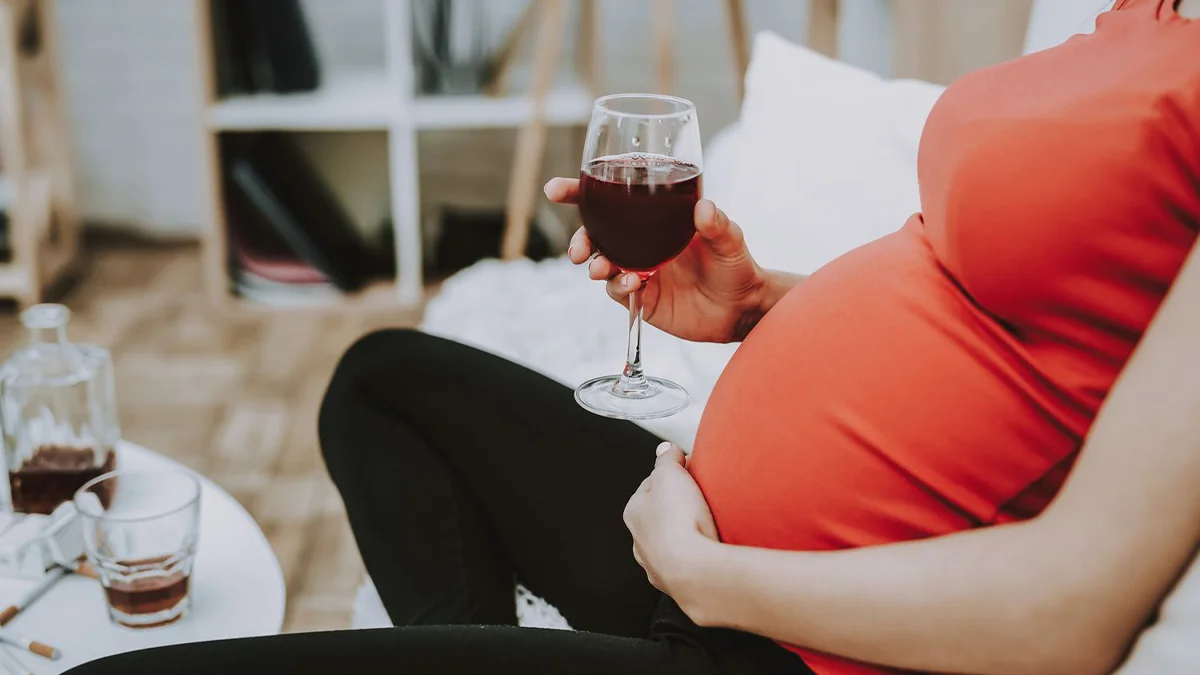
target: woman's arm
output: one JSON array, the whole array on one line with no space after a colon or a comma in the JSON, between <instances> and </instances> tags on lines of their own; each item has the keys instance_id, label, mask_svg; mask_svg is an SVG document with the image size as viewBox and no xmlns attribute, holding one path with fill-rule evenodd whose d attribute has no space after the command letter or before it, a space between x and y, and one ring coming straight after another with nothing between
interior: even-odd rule
<instances>
[{"instance_id":1,"label":"woman's arm","mask_svg":"<svg viewBox=\"0 0 1200 675\"><path fill-rule=\"evenodd\" d=\"M1200 528L1200 244L1193 251L1155 319L1100 412L1076 466L1057 499L1038 517L1025 523L982 529L924 541L836 552L784 552L728 546L701 539L663 583L689 614L701 624L731 627L855 659L909 669L982 675L1020 673L1106 674L1122 658L1129 643L1197 549Z\"/></svg>"}]
</instances>

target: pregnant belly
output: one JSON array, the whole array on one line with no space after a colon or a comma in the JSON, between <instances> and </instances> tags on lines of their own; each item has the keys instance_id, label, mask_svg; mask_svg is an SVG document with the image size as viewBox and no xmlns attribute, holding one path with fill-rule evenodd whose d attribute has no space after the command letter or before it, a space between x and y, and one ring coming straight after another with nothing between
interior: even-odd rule
<instances>
[{"instance_id":1,"label":"pregnant belly","mask_svg":"<svg viewBox=\"0 0 1200 675\"><path fill-rule=\"evenodd\" d=\"M936 262L924 240L919 217L902 230L841 257L805 281L774 308L732 358L708 402L694 446L692 470L711 507L722 538L729 543L795 550L834 549L921 538L960 530L1002 518L1005 508L1074 454L1090 420L1057 398L1011 336L970 302ZM1020 499L1022 508L1038 510L1046 500Z\"/></svg>"}]
</instances>

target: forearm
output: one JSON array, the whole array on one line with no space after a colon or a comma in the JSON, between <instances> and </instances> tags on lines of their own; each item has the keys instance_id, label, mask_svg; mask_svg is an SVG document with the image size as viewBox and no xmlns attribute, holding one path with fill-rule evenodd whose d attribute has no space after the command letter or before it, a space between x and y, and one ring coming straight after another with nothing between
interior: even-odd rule
<instances>
[{"instance_id":1,"label":"forearm","mask_svg":"<svg viewBox=\"0 0 1200 675\"><path fill-rule=\"evenodd\" d=\"M1081 574L1069 543L1056 539L1036 521L951 535L934 547L921 542L833 552L785 552L715 544L697 560L703 568L693 576L697 586L684 607L702 624L733 628L856 660L921 671L967 673L978 675L1065 672L1080 674L1104 671L1120 654L1124 644L1080 618L1105 609Z\"/></svg>"}]
</instances>

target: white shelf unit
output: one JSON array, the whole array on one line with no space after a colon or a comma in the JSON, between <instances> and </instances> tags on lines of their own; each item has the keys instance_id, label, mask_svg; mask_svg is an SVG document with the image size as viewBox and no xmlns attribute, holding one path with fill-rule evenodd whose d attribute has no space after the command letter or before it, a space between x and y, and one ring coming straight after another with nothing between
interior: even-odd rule
<instances>
[{"instance_id":1,"label":"white shelf unit","mask_svg":"<svg viewBox=\"0 0 1200 675\"><path fill-rule=\"evenodd\" d=\"M492 98L485 95L423 97L415 95L411 16L411 0L383 0L385 62L376 70L322 72L322 85L314 92L282 95L260 94L215 100L209 0L194 0L201 33L198 39L206 105L204 113L211 215L205 238L206 287L209 295L221 305L233 300L227 277L225 228L220 184L219 134L226 132L272 131L387 131L390 194L397 274L392 299L397 304L414 307L424 299L417 133L423 129L525 128L531 125L582 126L589 120L595 87L576 83L560 85L547 92L539 108L536 97L525 93ZM349 302L377 306L385 295L376 284ZM555 6L554 16L562 17L562 0L529 0ZM559 30L544 24L543 31Z\"/></svg>"},{"instance_id":2,"label":"white shelf unit","mask_svg":"<svg viewBox=\"0 0 1200 675\"><path fill-rule=\"evenodd\" d=\"M263 94L227 98L211 105L206 121L213 131L291 130L296 131L354 131L389 130L401 115L410 115L416 129L505 128L520 126L533 116L534 99L526 94L494 97L483 95L434 96L415 97L408 106L392 95L386 72L380 70L336 72L328 74L322 88L310 93L287 95ZM545 116L549 125L570 125L586 122L594 98L584 85L577 83L568 83L550 92L545 101Z\"/></svg>"},{"instance_id":3,"label":"white shelf unit","mask_svg":"<svg viewBox=\"0 0 1200 675\"><path fill-rule=\"evenodd\" d=\"M399 101L391 91L386 72L380 69L376 71L352 71L324 75L321 87L313 92L290 94L260 94L231 97L213 103L208 110L207 123L212 131L310 130L355 131L388 129L400 110Z\"/></svg>"}]
</instances>

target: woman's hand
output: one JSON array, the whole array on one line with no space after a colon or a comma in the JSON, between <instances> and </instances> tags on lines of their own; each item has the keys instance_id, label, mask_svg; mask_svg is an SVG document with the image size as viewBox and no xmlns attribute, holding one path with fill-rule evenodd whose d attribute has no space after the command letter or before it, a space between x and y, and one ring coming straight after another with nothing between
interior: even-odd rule
<instances>
[{"instance_id":1,"label":"woman's hand","mask_svg":"<svg viewBox=\"0 0 1200 675\"><path fill-rule=\"evenodd\" d=\"M633 537L633 551L635 559L646 570L648 578L655 587L672 597L686 613L692 598L703 586L695 572L703 567L697 564L711 547L718 545L718 534L709 508L699 488L687 469L683 451L665 442L660 446L655 468L631 498L624 511L624 520Z\"/></svg>"},{"instance_id":2,"label":"woman's hand","mask_svg":"<svg viewBox=\"0 0 1200 675\"><path fill-rule=\"evenodd\" d=\"M760 268L748 251L741 229L709 200L701 200L695 208L695 227L697 234L683 253L657 271L654 277L645 284L643 303L645 320L664 331L686 340L712 342L730 342L743 340L768 308L769 275ZM623 273L602 255L592 258L594 247L581 227L572 238L568 256L576 264L587 262L591 279L608 281L606 290L614 300L626 305L628 295L639 288L640 280L636 273ZM545 186L546 195L553 203L576 204L580 181L556 177Z\"/></svg>"}]
</instances>

